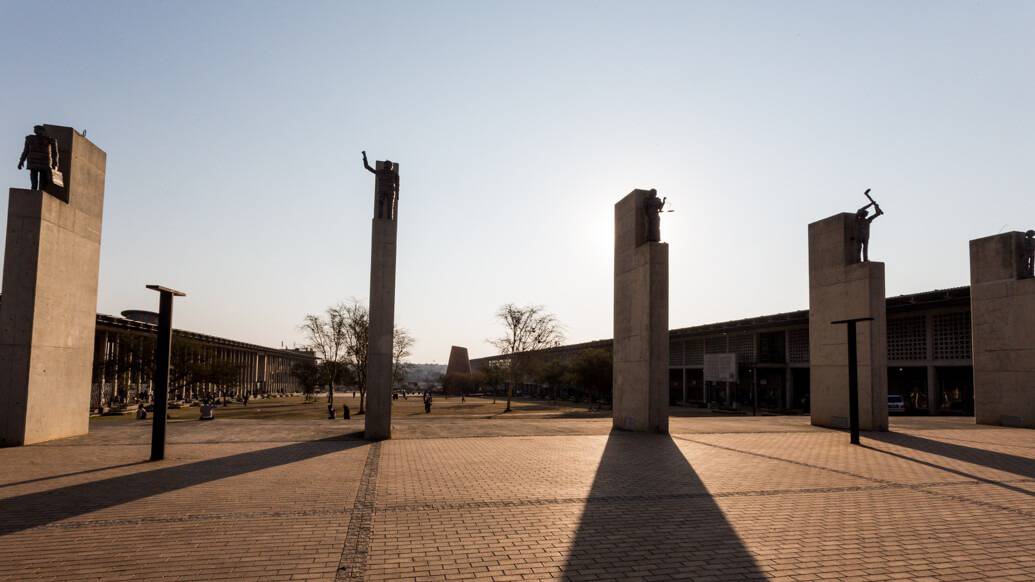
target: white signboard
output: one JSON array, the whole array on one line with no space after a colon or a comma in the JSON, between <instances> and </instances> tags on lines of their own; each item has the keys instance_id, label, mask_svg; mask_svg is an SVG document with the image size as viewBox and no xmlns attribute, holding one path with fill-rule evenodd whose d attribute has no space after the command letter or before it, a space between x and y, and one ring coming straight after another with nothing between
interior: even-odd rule
<instances>
[{"instance_id":1,"label":"white signboard","mask_svg":"<svg viewBox=\"0 0 1035 582\"><path fill-rule=\"evenodd\" d=\"M734 353L722 353L718 354L704 354L704 368L703 375L705 381L718 382L732 382L734 383L738 381L737 367L737 355Z\"/></svg>"}]
</instances>

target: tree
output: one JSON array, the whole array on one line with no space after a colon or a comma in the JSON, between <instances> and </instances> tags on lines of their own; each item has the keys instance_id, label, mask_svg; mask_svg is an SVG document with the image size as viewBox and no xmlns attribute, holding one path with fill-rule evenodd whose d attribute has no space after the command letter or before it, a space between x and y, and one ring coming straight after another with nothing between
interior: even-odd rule
<instances>
[{"instance_id":1,"label":"tree","mask_svg":"<svg viewBox=\"0 0 1035 582\"><path fill-rule=\"evenodd\" d=\"M441 383L447 396L454 390L460 393L461 399L465 398L466 394L474 392L482 382L483 377L480 372L474 372L470 373L449 373L441 375Z\"/></svg>"},{"instance_id":2,"label":"tree","mask_svg":"<svg viewBox=\"0 0 1035 582\"><path fill-rule=\"evenodd\" d=\"M551 400L556 398L558 387L566 382L570 376L570 372L569 367L566 362L559 358L547 358L536 366L534 371L537 381L542 384L547 386L549 391Z\"/></svg>"},{"instance_id":3,"label":"tree","mask_svg":"<svg viewBox=\"0 0 1035 582\"><path fill-rule=\"evenodd\" d=\"M510 355L509 375L510 379L507 388L507 404L505 412L511 412L511 402L514 384L521 379L528 366L528 352L559 346L563 342L564 338L560 323L554 315L548 312L541 305L519 306L509 303L502 306L496 314L496 318L502 323L505 329L504 335L488 341L498 349L502 355Z\"/></svg>"},{"instance_id":4,"label":"tree","mask_svg":"<svg viewBox=\"0 0 1035 582\"><path fill-rule=\"evenodd\" d=\"M353 298L327 309L324 317L308 315L303 322L302 328L308 336L309 343L321 361L324 377L329 377L328 403L333 404L333 385L340 379L348 378L353 381L360 394L359 414L365 414L365 398L367 386L367 374L369 339L369 310L363 303ZM395 328L394 333L393 352L394 374L398 376L405 371L405 359L409 356L414 340L405 329Z\"/></svg>"},{"instance_id":5,"label":"tree","mask_svg":"<svg viewBox=\"0 0 1035 582\"><path fill-rule=\"evenodd\" d=\"M415 342L414 338L410 335L409 331L404 328L395 327L394 331L393 340L393 380L398 383L403 383L408 365L405 360L411 356L411 349Z\"/></svg>"},{"instance_id":6,"label":"tree","mask_svg":"<svg viewBox=\"0 0 1035 582\"><path fill-rule=\"evenodd\" d=\"M171 347L169 390L170 394L178 392L179 399L188 399L195 395L199 388L203 388L203 377L202 368L205 357L201 344L193 340L173 336Z\"/></svg>"},{"instance_id":7,"label":"tree","mask_svg":"<svg viewBox=\"0 0 1035 582\"><path fill-rule=\"evenodd\" d=\"M356 386L360 394L360 401L359 414L365 414L365 396L367 385L367 372L369 337L369 312L366 306L355 299L350 299L350 302L339 304L339 312L342 318L344 332L344 359L355 381Z\"/></svg>"},{"instance_id":8,"label":"tree","mask_svg":"<svg viewBox=\"0 0 1035 582\"><path fill-rule=\"evenodd\" d=\"M300 327L306 335L308 346L313 350L324 365L327 373L328 391L328 404L333 405L333 390L340 366L344 365L349 339L348 321L346 314L349 305L344 302L335 306L328 307L323 315L306 315Z\"/></svg>"},{"instance_id":9,"label":"tree","mask_svg":"<svg viewBox=\"0 0 1035 582\"><path fill-rule=\"evenodd\" d=\"M502 363L495 361L488 361L479 371L480 379L484 384L492 389L493 397L493 402L495 405L496 394L499 386L505 382L507 374L507 370Z\"/></svg>"},{"instance_id":10,"label":"tree","mask_svg":"<svg viewBox=\"0 0 1035 582\"><path fill-rule=\"evenodd\" d=\"M296 378L302 389L306 401L310 400L316 388L320 383L321 377L321 373L319 368L314 361L305 361L303 362L295 362L292 366L290 372L293 377Z\"/></svg>"},{"instance_id":11,"label":"tree","mask_svg":"<svg viewBox=\"0 0 1035 582\"><path fill-rule=\"evenodd\" d=\"M613 376L613 360L612 355L609 351L602 349L588 349L581 352L572 360L569 370L569 375L571 383L581 387L587 392L591 406L598 399L606 394L609 401L612 388Z\"/></svg>"},{"instance_id":12,"label":"tree","mask_svg":"<svg viewBox=\"0 0 1035 582\"><path fill-rule=\"evenodd\" d=\"M231 390L240 384L240 377L243 366L225 359L217 359L201 365L198 372L202 381L206 384L213 386L217 389L217 393L223 398L223 406L227 406L227 399Z\"/></svg>"}]
</instances>

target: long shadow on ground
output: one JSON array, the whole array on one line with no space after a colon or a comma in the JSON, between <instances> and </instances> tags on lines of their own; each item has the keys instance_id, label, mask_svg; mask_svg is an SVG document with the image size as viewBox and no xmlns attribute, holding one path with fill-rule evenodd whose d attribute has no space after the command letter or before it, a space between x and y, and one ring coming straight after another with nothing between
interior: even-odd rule
<instances>
[{"instance_id":1,"label":"long shadow on ground","mask_svg":"<svg viewBox=\"0 0 1035 582\"><path fill-rule=\"evenodd\" d=\"M943 457L973 464L996 470L1014 474L1027 479L1035 479L1035 459L1011 454L934 440L906 433L887 432L883 433L871 433L866 436L875 440ZM1030 431L1033 439L1035 439L1035 431Z\"/></svg>"},{"instance_id":2,"label":"long shadow on ground","mask_svg":"<svg viewBox=\"0 0 1035 582\"><path fill-rule=\"evenodd\" d=\"M764 575L686 458L669 436L612 432L607 441L563 574L570 580L634 579L665 579L688 577L716 580L764 579Z\"/></svg>"},{"instance_id":3,"label":"long shadow on ground","mask_svg":"<svg viewBox=\"0 0 1035 582\"><path fill-rule=\"evenodd\" d=\"M977 465L987 468L1017 475L1026 479L1035 479L1035 459L1004 453L928 439L909 434L888 432L890 433L871 433L866 435L873 440L906 448L920 452ZM1028 496L1035 496L1035 492L990 478L979 476L957 468L948 467L934 462L874 447L864 444L863 446L877 452L968 478L987 483Z\"/></svg>"},{"instance_id":4,"label":"long shadow on ground","mask_svg":"<svg viewBox=\"0 0 1035 582\"><path fill-rule=\"evenodd\" d=\"M347 438L343 435L313 441L293 443L286 445L141 472L8 498L0 500L0 536L17 532L149 497L213 481L301 461L365 445L365 441Z\"/></svg>"}]
</instances>

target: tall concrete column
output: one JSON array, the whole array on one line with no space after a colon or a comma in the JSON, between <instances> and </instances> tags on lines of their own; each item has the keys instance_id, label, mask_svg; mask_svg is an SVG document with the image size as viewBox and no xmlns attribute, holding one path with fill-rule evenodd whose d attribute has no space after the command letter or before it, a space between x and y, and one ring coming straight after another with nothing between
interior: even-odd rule
<instances>
[{"instance_id":1,"label":"tall concrete column","mask_svg":"<svg viewBox=\"0 0 1035 582\"><path fill-rule=\"evenodd\" d=\"M1025 273L1022 253L1024 234L1020 232L1009 232L970 241L971 297L971 312L975 413L977 423L1035 428L1035 317L1035 279Z\"/></svg>"},{"instance_id":2,"label":"tall concrete column","mask_svg":"<svg viewBox=\"0 0 1035 582\"><path fill-rule=\"evenodd\" d=\"M72 128L47 125L47 134L57 140L65 188L49 188L50 193L21 189L10 189L0 317L0 445L23 445L88 433L92 365L94 344L106 154Z\"/></svg>"},{"instance_id":3,"label":"tall concrete column","mask_svg":"<svg viewBox=\"0 0 1035 582\"><path fill-rule=\"evenodd\" d=\"M933 416L939 414L939 396L937 372L937 368L932 365L926 366L927 382L927 387L928 409L929 414Z\"/></svg>"},{"instance_id":4,"label":"tall concrete column","mask_svg":"<svg viewBox=\"0 0 1035 582\"><path fill-rule=\"evenodd\" d=\"M378 194L375 190L375 212L372 221L372 251L371 260L367 386L367 395L364 438L371 440L391 439L392 369L397 232L397 212L394 206L380 218L376 209ZM377 161L376 170L384 170L384 162Z\"/></svg>"},{"instance_id":5,"label":"tall concrete column","mask_svg":"<svg viewBox=\"0 0 1035 582\"><path fill-rule=\"evenodd\" d=\"M614 342L613 427L621 430L668 433L668 375L669 353L668 320L668 244L648 241L645 202L650 194L647 190L634 190L615 205Z\"/></svg>"},{"instance_id":6,"label":"tall concrete column","mask_svg":"<svg viewBox=\"0 0 1035 582\"><path fill-rule=\"evenodd\" d=\"M860 428L864 430L888 430L887 395L887 362L884 264L879 262L857 262L854 245L854 214L841 213L809 225L809 281L810 301L809 314L811 421L813 425L847 429L849 416L847 334L844 325L831 325L832 321L866 317L875 318L870 322L860 322L858 326L858 364Z\"/></svg>"}]
</instances>

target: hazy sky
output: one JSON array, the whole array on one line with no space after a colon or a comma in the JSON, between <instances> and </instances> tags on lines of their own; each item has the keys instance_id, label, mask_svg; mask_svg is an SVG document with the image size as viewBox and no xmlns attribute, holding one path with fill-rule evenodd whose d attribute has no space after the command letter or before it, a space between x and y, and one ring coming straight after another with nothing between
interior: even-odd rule
<instances>
[{"instance_id":1,"label":"hazy sky","mask_svg":"<svg viewBox=\"0 0 1035 582\"><path fill-rule=\"evenodd\" d=\"M450 344L467 345L473 356L493 353L486 339L499 333L492 315L503 302L541 303L563 320L570 342L611 337L613 204L632 189L657 187L677 212L663 216L663 237L670 245L670 324L675 327L807 308L807 223L861 206L868 186L887 213L873 225L871 258L886 261L888 296L968 283L968 239L1035 225L1035 1L593 2L53 2L3 0L0 4L0 133L5 136L0 176L9 186L28 187L28 174L15 168L23 137L36 121L75 126L108 153L98 312L116 314L127 308L157 309L157 296L143 285L158 282L189 293L177 306L175 326L272 346L301 342L300 319L338 300L368 296L373 178L361 167L360 150L401 163L396 321L417 337L413 361L446 361Z\"/></svg>"}]
</instances>

